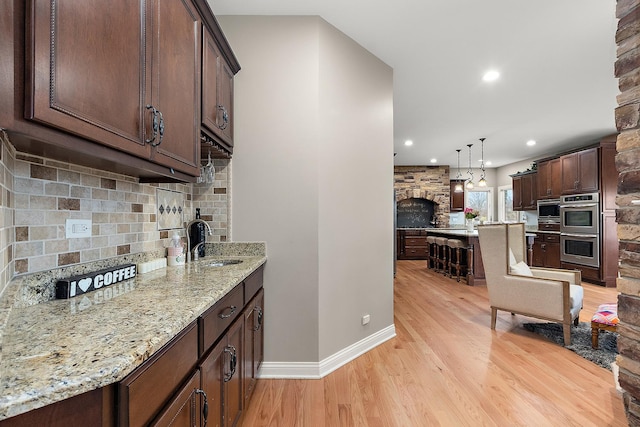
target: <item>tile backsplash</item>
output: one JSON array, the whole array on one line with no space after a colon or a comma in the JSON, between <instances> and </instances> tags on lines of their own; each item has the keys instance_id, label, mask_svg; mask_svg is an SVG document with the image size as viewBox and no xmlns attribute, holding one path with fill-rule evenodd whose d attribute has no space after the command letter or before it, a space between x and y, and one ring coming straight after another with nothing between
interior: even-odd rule
<instances>
[{"instance_id":1,"label":"tile backsplash","mask_svg":"<svg viewBox=\"0 0 640 427\"><path fill-rule=\"evenodd\" d=\"M207 238L208 243L228 241L228 217L229 159L215 159L215 181L208 184L183 184L173 183L151 184L141 183L135 178L16 152L4 133L1 131L0 177L1 202L0 209L0 255L3 261L0 272L0 294L14 275L37 272L124 255L156 251L164 248L174 230L185 236L181 225L178 229L159 229L158 220L157 189L178 193L184 204L183 222L194 218L196 207L201 208L202 218L210 223L214 235ZM68 218L92 220L91 237L66 239L65 234L65 223Z\"/></svg>"}]
</instances>

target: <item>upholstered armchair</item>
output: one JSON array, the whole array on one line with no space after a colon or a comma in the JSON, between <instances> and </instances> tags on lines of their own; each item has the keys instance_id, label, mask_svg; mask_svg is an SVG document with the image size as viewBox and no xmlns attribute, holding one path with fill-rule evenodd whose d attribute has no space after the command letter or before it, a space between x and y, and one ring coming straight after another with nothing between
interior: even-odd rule
<instances>
[{"instance_id":1,"label":"upholstered armchair","mask_svg":"<svg viewBox=\"0 0 640 427\"><path fill-rule=\"evenodd\" d=\"M524 223L504 224L483 225L478 227L480 246L485 273L491 310L491 329L495 329L497 314L499 310L560 323L563 325L564 345L570 345L571 339L570 329L572 321L577 325L584 295L581 280L581 271L544 268L531 268L526 265L527 254Z\"/></svg>"}]
</instances>

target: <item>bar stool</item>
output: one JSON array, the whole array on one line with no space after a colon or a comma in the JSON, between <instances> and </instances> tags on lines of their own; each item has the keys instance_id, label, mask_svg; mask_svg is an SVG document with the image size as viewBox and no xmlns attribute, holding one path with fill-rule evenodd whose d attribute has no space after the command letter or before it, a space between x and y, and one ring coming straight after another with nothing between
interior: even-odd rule
<instances>
[{"instance_id":1,"label":"bar stool","mask_svg":"<svg viewBox=\"0 0 640 427\"><path fill-rule=\"evenodd\" d=\"M454 269L455 270L458 282L460 282L460 278L461 272L463 268L462 259L463 251L466 252L466 248L463 241L456 239L448 239L447 245L448 247L448 258L449 256L448 265L449 277L453 277L452 273Z\"/></svg>"},{"instance_id":2,"label":"bar stool","mask_svg":"<svg viewBox=\"0 0 640 427\"><path fill-rule=\"evenodd\" d=\"M448 239L444 237L436 237L437 253L437 266L436 270L446 275L447 273L447 264L448 260L447 253L447 245Z\"/></svg>"},{"instance_id":3,"label":"bar stool","mask_svg":"<svg viewBox=\"0 0 640 427\"><path fill-rule=\"evenodd\" d=\"M437 269L437 248L436 237L427 235L426 239L428 246L428 261L427 265L429 269Z\"/></svg>"}]
</instances>

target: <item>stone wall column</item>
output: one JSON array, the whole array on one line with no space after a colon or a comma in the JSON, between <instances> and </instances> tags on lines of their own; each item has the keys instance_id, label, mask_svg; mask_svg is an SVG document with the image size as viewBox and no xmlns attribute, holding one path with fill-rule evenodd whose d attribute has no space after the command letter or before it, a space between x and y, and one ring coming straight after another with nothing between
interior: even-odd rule
<instances>
[{"instance_id":1,"label":"stone wall column","mask_svg":"<svg viewBox=\"0 0 640 427\"><path fill-rule=\"evenodd\" d=\"M616 221L618 225L620 276L617 281L617 288L620 293L618 301L618 312L620 320L618 343L619 355L616 361L620 367L619 382L624 391L624 402L629 426L640 426L640 0L617 0L616 16L619 20L616 35L616 42L618 46L615 73L619 83L618 107L615 112L616 125L618 130L616 164L619 175L618 179Z\"/></svg>"}]
</instances>

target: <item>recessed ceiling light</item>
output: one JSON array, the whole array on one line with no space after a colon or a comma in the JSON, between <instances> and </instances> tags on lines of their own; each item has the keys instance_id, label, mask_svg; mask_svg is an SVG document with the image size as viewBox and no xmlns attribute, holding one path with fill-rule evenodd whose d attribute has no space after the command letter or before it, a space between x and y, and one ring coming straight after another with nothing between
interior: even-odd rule
<instances>
[{"instance_id":1,"label":"recessed ceiling light","mask_svg":"<svg viewBox=\"0 0 640 427\"><path fill-rule=\"evenodd\" d=\"M500 73L498 71L494 70L490 70L485 73L482 78L484 82L491 82L496 80L500 77Z\"/></svg>"},{"instance_id":2,"label":"recessed ceiling light","mask_svg":"<svg viewBox=\"0 0 640 427\"><path fill-rule=\"evenodd\" d=\"M527 146L532 146L536 145L536 141L532 139L530 141L529 139L526 143Z\"/></svg>"},{"instance_id":3,"label":"recessed ceiling light","mask_svg":"<svg viewBox=\"0 0 640 427\"><path fill-rule=\"evenodd\" d=\"M433 158L429 161L432 163L437 163L437 159L435 158Z\"/></svg>"},{"instance_id":4,"label":"recessed ceiling light","mask_svg":"<svg viewBox=\"0 0 640 427\"><path fill-rule=\"evenodd\" d=\"M486 160L485 165L488 166L492 165L492 162L491 161L487 161Z\"/></svg>"},{"instance_id":5,"label":"recessed ceiling light","mask_svg":"<svg viewBox=\"0 0 640 427\"><path fill-rule=\"evenodd\" d=\"M404 144L406 145L404 146L411 146L413 145L413 141L411 140L406 140Z\"/></svg>"}]
</instances>

